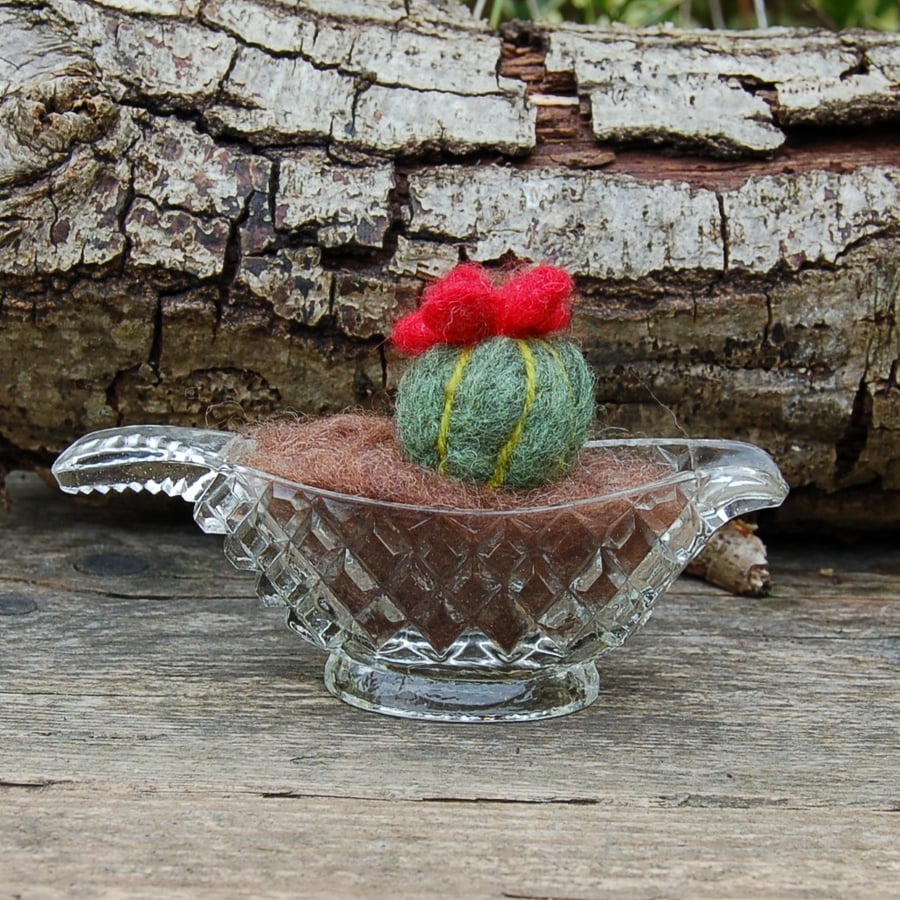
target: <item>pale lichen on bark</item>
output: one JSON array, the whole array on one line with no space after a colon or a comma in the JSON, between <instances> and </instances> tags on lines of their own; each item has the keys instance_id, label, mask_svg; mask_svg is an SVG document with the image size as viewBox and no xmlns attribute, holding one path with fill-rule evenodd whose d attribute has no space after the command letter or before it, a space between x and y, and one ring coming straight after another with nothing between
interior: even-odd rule
<instances>
[{"instance_id":1,"label":"pale lichen on bark","mask_svg":"<svg viewBox=\"0 0 900 900\"><path fill-rule=\"evenodd\" d=\"M607 425L636 431L745 437L771 449L800 493L799 515L842 518L856 499L900 492L900 342L898 323L900 38L888 35L767 32L736 34L510 28L502 40L450 3L247 0L52 0L44 6L0 6L0 283L0 443L11 461L39 462L86 428L150 419L205 424L208 407L236 406L252 417L288 407L318 412L357 403L384 405L402 367L383 342L397 313L413 308L422 286L464 258L501 266L513 259L547 259L572 269L583 298L576 332L597 369ZM875 522L900 520L885 501Z\"/></svg>"},{"instance_id":2,"label":"pale lichen on bark","mask_svg":"<svg viewBox=\"0 0 900 900\"><path fill-rule=\"evenodd\" d=\"M580 92L591 101L593 131L600 140L641 140L697 146L718 155L769 154L785 141L783 125L836 123L897 117L897 66L900 59L900 38L895 35L872 36L774 31L731 34L710 32L674 33L664 29L631 37L619 31L603 35L591 30L564 29L550 35L546 64L548 71L573 71Z\"/></svg>"},{"instance_id":3,"label":"pale lichen on bark","mask_svg":"<svg viewBox=\"0 0 900 900\"><path fill-rule=\"evenodd\" d=\"M849 173L809 172L791 176L782 175L749 179L741 188L722 194L729 238L729 263L733 267L763 274L780 265L797 270L806 264L833 263L850 248L861 240L896 229L900 222L900 171L895 167L865 167Z\"/></svg>"},{"instance_id":4,"label":"pale lichen on bark","mask_svg":"<svg viewBox=\"0 0 900 900\"><path fill-rule=\"evenodd\" d=\"M559 169L512 171L494 167L473 170L464 166L447 166L419 171L410 177L411 219L407 230L411 236L438 234L463 241L472 260L494 260L509 254L522 258L550 258L584 276L613 279L638 278L657 271L691 269L720 271L725 267L718 207L714 193L671 182L650 185L626 176L610 176L600 173L575 174Z\"/></svg>"},{"instance_id":5,"label":"pale lichen on bark","mask_svg":"<svg viewBox=\"0 0 900 900\"><path fill-rule=\"evenodd\" d=\"M316 227L317 242L325 247L355 244L366 247L381 247L391 222L390 195L395 186L394 170L390 164L378 161L362 166L341 165L332 161L324 150L314 149L282 157L278 189L275 196L275 227L281 230L298 230L308 226Z\"/></svg>"}]
</instances>

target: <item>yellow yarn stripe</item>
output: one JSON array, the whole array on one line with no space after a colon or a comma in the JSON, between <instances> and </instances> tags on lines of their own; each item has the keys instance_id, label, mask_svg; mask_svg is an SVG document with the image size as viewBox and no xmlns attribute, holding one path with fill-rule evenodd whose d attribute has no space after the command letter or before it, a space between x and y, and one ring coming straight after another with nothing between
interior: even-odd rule
<instances>
[{"instance_id":1,"label":"yellow yarn stripe","mask_svg":"<svg viewBox=\"0 0 900 900\"><path fill-rule=\"evenodd\" d=\"M439 463L437 471L443 475L447 475L447 458L449 434L452 415L456 394L472 354L471 348L464 348L460 355L453 372L445 388L445 401L437 439L437 447Z\"/></svg>"},{"instance_id":2,"label":"yellow yarn stripe","mask_svg":"<svg viewBox=\"0 0 900 900\"><path fill-rule=\"evenodd\" d=\"M537 383L535 361L531 350L526 341L522 340L516 341L524 362L526 383L523 410L511 433L509 438L499 453L497 465L493 474L488 483L489 488L497 488L503 484L507 476L512 456L521 439L530 410L536 397Z\"/></svg>"},{"instance_id":3,"label":"yellow yarn stripe","mask_svg":"<svg viewBox=\"0 0 900 900\"><path fill-rule=\"evenodd\" d=\"M557 351L552 345L545 341L539 342L551 355L555 360L558 365L561 374L566 386L569 402L567 408L568 412L569 426L570 434L574 435L575 429L574 404L574 390L565 365L561 357ZM564 457L557 461L555 472L555 476L562 474L568 466L568 462Z\"/></svg>"}]
</instances>

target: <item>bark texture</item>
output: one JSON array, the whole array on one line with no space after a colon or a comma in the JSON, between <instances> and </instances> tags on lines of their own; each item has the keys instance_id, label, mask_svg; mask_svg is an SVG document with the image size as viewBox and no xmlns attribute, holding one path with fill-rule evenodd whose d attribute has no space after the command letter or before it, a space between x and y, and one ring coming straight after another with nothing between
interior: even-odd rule
<instances>
[{"instance_id":1,"label":"bark texture","mask_svg":"<svg viewBox=\"0 0 900 900\"><path fill-rule=\"evenodd\" d=\"M573 271L583 298L576 331L598 373L606 426L646 433L745 438L773 451L795 490L779 521L859 527L900 526L900 131L900 36L772 31L736 34L510 28L496 37L450 3L245 0L51 0L0 7L0 466L44 466L64 444L88 429L141 421L219 425L288 408L318 413L354 404L386 408L403 365L383 342L391 321L413 307L423 284L464 258L502 265L513 258L548 259Z\"/></svg>"}]
</instances>

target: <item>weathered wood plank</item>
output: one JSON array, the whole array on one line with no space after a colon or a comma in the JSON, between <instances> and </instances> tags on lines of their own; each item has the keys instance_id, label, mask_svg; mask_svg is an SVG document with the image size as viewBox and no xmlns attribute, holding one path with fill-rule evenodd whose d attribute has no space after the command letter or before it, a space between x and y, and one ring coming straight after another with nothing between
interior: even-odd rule
<instances>
[{"instance_id":1,"label":"weathered wood plank","mask_svg":"<svg viewBox=\"0 0 900 900\"><path fill-rule=\"evenodd\" d=\"M895 814L870 812L849 818L836 811L745 808L723 810L702 808L642 809L564 803L504 804L428 801L404 804L314 796L281 797L239 794L114 789L97 793L62 784L43 788L1 788L4 805L16 824L6 828L3 885L31 897L55 896L75 884L82 895L151 897L173 892L181 896L334 897L380 897L567 898L675 896L752 898L809 894L860 898L892 895L898 875Z\"/></svg>"},{"instance_id":2,"label":"weathered wood plank","mask_svg":"<svg viewBox=\"0 0 900 900\"><path fill-rule=\"evenodd\" d=\"M665 270L769 273L777 267L797 269L810 264L833 263L866 237L886 233L900 222L900 172L893 168L861 168L849 176L820 172L793 177L750 177L740 189L718 193L670 181L649 184L629 177L595 173L575 175L560 168L511 172L493 166L473 171L466 167L445 166L415 173L410 177L411 235L439 233L464 241L473 259L495 259L511 253L521 257L534 252L590 276L612 279L636 279ZM509 229L511 220L521 220L522 228Z\"/></svg>"},{"instance_id":3,"label":"weathered wood plank","mask_svg":"<svg viewBox=\"0 0 900 900\"><path fill-rule=\"evenodd\" d=\"M608 784L617 796L650 802L695 791L725 798L765 797L794 806L861 806L881 810L897 800L895 782L882 776L898 761L896 659L898 635L897 560L886 554L870 569L842 571L836 555L830 561L839 582L807 569L780 572L773 553L776 589L767 600L737 601L695 581L684 581L663 601L648 628L600 665L605 687L597 704L579 716L514 728L421 726L356 712L331 699L320 683L323 658L282 628L279 612L257 609L250 578L225 565L218 541L183 525L141 523L123 499L113 515L64 500L15 506L4 522L16 536L0 575L1 595L38 608L4 619L3 728L13 741L0 744L2 765L30 778L51 777L59 753L69 753L70 775L81 781L120 777L135 760L114 750L142 735L141 771L172 782L266 784L275 789L307 790L323 774L370 796L429 796L450 786L466 795L530 799L607 797ZM403 757L409 779L397 784L343 741L351 735ZM573 783L571 770L548 772L539 764L546 740L578 760L579 778ZM234 745L263 729L267 751L234 754ZM181 741L202 740L204 753L182 752ZM837 780L822 778L825 769L845 773ZM459 751L452 759L436 760L452 747Z\"/></svg>"},{"instance_id":4,"label":"weathered wood plank","mask_svg":"<svg viewBox=\"0 0 900 900\"><path fill-rule=\"evenodd\" d=\"M201 534L186 518L187 506L145 503L132 495L95 505L49 494L33 477L15 477L12 508L0 513L5 545L0 570L0 883L6 891L43 898L68 893L150 896L162 891L195 895L560 897L753 896L835 892L850 898L889 895L900 873L896 842L900 704L896 675L900 634L900 562L893 547L776 546L771 554L776 587L766 600L737 600L691 579L679 582L644 630L602 663L603 690L594 707L564 719L513 726L445 726L396 720L350 709L328 695L321 683L322 654L303 645L282 626L279 612L256 606L249 577L225 565L218 538Z\"/></svg>"}]
</instances>

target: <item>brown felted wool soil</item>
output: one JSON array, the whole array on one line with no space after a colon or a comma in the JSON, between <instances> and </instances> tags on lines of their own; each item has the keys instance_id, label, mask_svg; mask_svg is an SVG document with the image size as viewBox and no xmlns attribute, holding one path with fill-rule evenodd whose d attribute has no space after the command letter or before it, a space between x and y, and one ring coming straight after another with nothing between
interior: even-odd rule
<instances>
[{"instance_id":1,"label":"brown felted wool soil","mask_svg":"<svg viewBox=\"0 0 900 900\"><path fill-rule=\"evenodd\" d=\"M295 419L274 419L258 425L243 433L247 442L238 461L284 479L345 494L377 500L449 509L519 509L558 505L639 487L671 475L671 469L625 454L599 450L584 454L567 477L529 490L494 489L466 484L440 475L404 458L392 418L361 414L341 414L323 418Z\"/></svg>"}]
</instances>

